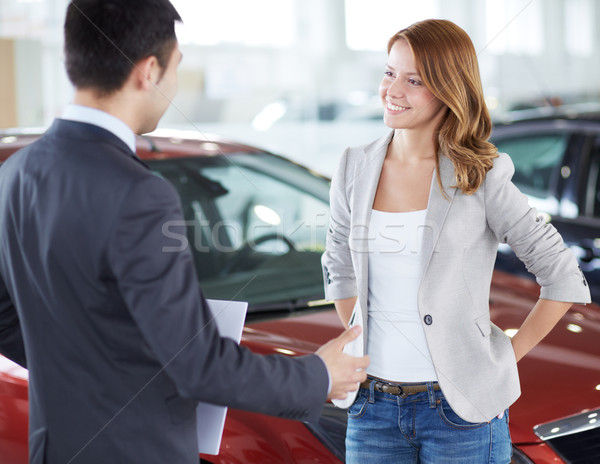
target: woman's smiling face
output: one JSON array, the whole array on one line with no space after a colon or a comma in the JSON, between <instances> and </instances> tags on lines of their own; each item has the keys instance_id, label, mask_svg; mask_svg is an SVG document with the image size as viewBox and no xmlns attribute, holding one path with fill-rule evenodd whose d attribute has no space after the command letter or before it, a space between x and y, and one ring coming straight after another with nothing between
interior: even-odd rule
<instances>
[{"instance_id":1,"label":"woman's smiling face","mask_svg":"<svg viewBox=\"0 0 600 464\"><path fill-rule=\"evenodd\" d=\"M387 126L396 129L428 129L435 130L441 121L446 110L446 105L434 96L424 84L416 69L414 56L410 47L406 40L400 39L395 42L390 51L384 77L380 85L380 94L384 108L384 121Z\"/></svg>"}]
</instances>

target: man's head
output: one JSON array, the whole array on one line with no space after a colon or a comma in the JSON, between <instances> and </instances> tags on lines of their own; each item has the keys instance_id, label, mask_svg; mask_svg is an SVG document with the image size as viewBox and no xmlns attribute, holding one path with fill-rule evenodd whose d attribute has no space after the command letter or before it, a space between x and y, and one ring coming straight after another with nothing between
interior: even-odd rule
<instances>
[{"instance_id":1,"label":"man's head","mask_svg":"<svg viewBox=\"0 0 600 464\"><path fill-rule=\"evenodd\" d=\"M65 34L65 46L66 66L68 77L77 89L93 90L98 96L107 96L122 88L137 63L150 56L155 56L161 68L165 71L177 42L174 27L176 21L181 21L180 16L168 0L72 0L68 7L64 28Z\"/></svg>"}]
</instances>

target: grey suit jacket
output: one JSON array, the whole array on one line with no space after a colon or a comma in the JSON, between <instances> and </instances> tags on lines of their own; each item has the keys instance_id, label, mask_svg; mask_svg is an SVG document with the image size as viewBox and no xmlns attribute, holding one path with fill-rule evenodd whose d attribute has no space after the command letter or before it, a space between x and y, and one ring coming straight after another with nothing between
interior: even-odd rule
<instances>
[{"instance_id":1,"label":"grey suit jacket","mask_svg":"<svg viewBox=\"0 0 600 464\"><path fill-rule=\"evenodd\" d=\"M586 281L571 251L567 249L555 228L538 218L535 210L529 207L527 198L510 182L515 169L508 155L500 154L481 187L473 195L465 195L456 188L453 164L446 156L440 155L439 166L445 198L434 175L430 191L423 238L420 245L421 261L418 306L429 350L440 385L451 407L464 419L471 422L488 421L512 404L520 394L518 374L514 353L509 337L490 321L489 304L490 285L498 244L507 242L535 276L541 288L541 298L568 302L589 303L590 296ZM333 300L359 296L349 324L363 326L363 335L347 347L347 352L359 356L366 351L368 334L368 225L381 169L394 132L368 145L346 150L332 179L331 192L331 212L326 251L322 258L326 297ZM348 407L355 398L335 402L339 407Z\"/></svg>"},{"instance_id":2,"label":"grey suit jacket","mask_svg":"<svg viewBox=\"0 0 600 464\"><path fill-rule=\"evenodd\" d=\"M198 463L196 428L196 404L197 400L300 420L316 420L326 399L328 376L323 362L315 355L294 359L281 356L258 356L220 335L200 293L191 251L165 252L176 244L163 233L163 223L183 223L178 195L169 183L155 175L115 135L90 124L57 120L41 139L10 158L0 169L0 353L29 367L30 455L31 463ZM183 226L176 232L186 234Z\"/></svg>"}]
</instances>

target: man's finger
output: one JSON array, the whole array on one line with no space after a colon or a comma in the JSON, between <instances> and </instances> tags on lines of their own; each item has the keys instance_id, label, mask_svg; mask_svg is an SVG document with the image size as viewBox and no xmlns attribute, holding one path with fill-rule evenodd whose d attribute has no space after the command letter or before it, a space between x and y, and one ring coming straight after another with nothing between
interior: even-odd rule
<instances>
[{"instance_id":1,"label":"man's finger","mask_svg":"<svg viewBox=\"0 0 600 464\"><path fill-rule=\"evenodd\" d=\"M368 367L370 363L370 359L368 355L360 356L362 357L357 357L349 355L344 355L344 362L346 362L356 370L363 370Z\"/></svg>"},{"instance_id":2,"label":"man's finger","mask_svg":"<svg viewBox=\"0 0 600 464\"><path fill-rule=\"evenodd\" d=\"M346 330L343 333L337 337L337 341L343 345L345 345L350 342L354 340L359 336L363 329L359 326L355 326L351 328Z\"/></svg>"},{"instance_id":3,"label":"man's finger","mask_svg":"<svg viewBox=\"0 0 600 464\"><path fill-rule=\"evenodd\" d=\"M360 383L367 379L367 375L365 371L363 370L359 371L356 371L356 374L353 379L354 382Z\"/></svg>"},{"instance_id":4,"label":"man's finger","mask_svg":"<svg viewBox=\"0 0 600 464\"><path fill-rule=\"evenodd\" d=\"M365 355L361 357L356 357L348 355L351 359L355 368L358 369L364 369L368 367L370 363L370 359L368 355Z\"/></svg>"}]
</instances>

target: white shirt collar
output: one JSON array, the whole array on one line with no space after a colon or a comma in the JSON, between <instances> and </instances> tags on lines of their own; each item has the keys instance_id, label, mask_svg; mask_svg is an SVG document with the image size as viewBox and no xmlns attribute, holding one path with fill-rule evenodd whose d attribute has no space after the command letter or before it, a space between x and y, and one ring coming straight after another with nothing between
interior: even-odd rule
<instances>
[{"instance_id":1,"label":"white shirt collar","mask_svg":"<svg viewBox=\"0 0 600 464\"><path fill-rule=\"evenodd\" d=\"M62 119L92 124L100 127L110 132L122 140L131 150L134 154L136 151L136 140L135 135L131 129L121 120L103 111L93 108L85 106L73 104L69 104L65 109L61 117Z\"/></svg>"}]
</instances>

